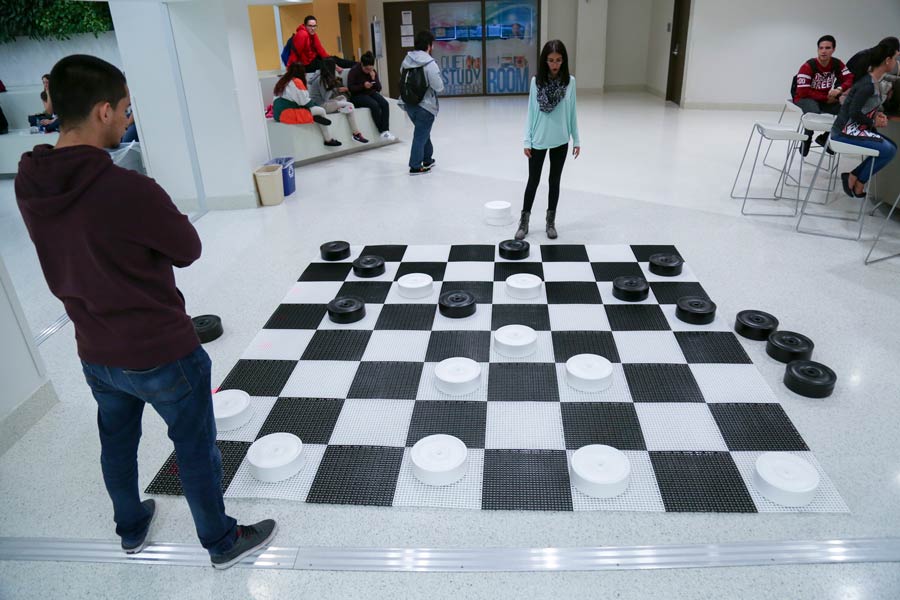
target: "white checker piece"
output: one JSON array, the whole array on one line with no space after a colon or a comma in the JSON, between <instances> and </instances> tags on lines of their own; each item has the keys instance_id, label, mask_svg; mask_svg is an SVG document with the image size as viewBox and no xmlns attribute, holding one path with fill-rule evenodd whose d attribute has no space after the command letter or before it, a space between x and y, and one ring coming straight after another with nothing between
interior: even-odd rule
<instances>
[{"instance_id":1,"label":"white checker piece","mask_svg":"<svg viewBox=\"0 0 900 600\"><path fill-rule=\"evenodd\" d=\"M618 363L611 364L613 370L612 379L612 385L608 389L598 392L584 392L569 386L566 380L566 363L556 363L556 368L560 402L600 402L629 403L633 402L624 372L624 367Z\"/></svg>"},{"instance_id":2,"label":"white checker piece","mask_svg":"<svg viewBox=\"0 0 900 600\"><path fill-rule=\"evenodd\" d=\"M523 299L510 296L507 291L507 287L505 281L501 281L493 283L493 297L492 304L538 304L547 305L548 301L544 284L542 284L538 297Z\"/></svg>"},{"instance_id":3,"label":"white checker piece","mask_svg":"<svg viewBox=\"0 0 900 600\"><path fill-rule=\"evenodd\" d=\"M280 329L262 329L254 338L241 356L242 359L296 360L301 356L315 333L315 330Z\"/></svg>"},{"instance_id":4,"label":"white checker piece","mask_svg":"<svg viewBox=\"0 0 900 600\"><path fill-rule=\"evenodd\" d=\"M289 478L279 482L269 483L261 482L251 475L249 464L246 460L241 463L225 495L226 498L256 498L279 499L297 501L305 501L314 480L327 446L319 444L309 444L303 443L304 464L300 472Z\"/></svg>"},{"instance_id":5,"label":"white checker piece","mask_svg":"<svg viewBox=\"0 0 900 600\"><path fill-rule=\"evenodd\" d=\"M402 462L393 500L393 506L410 506L443 508L480 509L482 500L482 489L484 458L484 450L468 448L467 471L463 478L449 486L430 486L419 481L413 473L410 456L410 448L405 448Z\"/></svg>"},{"instance_id":6,"label":"white checker piece","mask_svg":"<svg viewBox=\"0 0 900 600\"><path fill-rule=\"evenodd\" d=\"M779 512L783 513L796 512L822 513L820 512L849 513L850 511L834 484L826 474L812 452L794 451L789 453L808 462L816 468L820 477L819 485L816 496L810 504L800 507L788 507L777 504L767 499L758 491L753 482L753 476L756 459L765 452L753 451L733 451L731 454L750 494L759 512Z\"/></svg>"},{"instance_id":7,"label":"white checker piece","mask_svg":"<svg viewBox=\"0 0 900 600\"><path fill-rule=\"evenodd\" d=\"M529 356L519 357L507 357L497 352L495 348L495 341L492 334L490 354L490 363L553 363L555 359L551 335L550 331L536 331L537 339L537 346L535 352Z\"/></svg>"},{"instance_id":8,"label":"white checker piece","mask_svg":"<svg viewBox=\"0 0 900 600\"><path fill-rule=\"evenodd\" d=\"M362 361L417 362L424 362L426 356L431 333L429 331L374 330L362 357Z\"/></svg>"},{"instance_id":9,"label":"white checker piece","mask_svg":"<svg viewBox=\"0 0 900 600\"><path fill-rule=\"evenodd\" d=\"M432 286L432 290L430 295L417 298L410 298L402 295L399 290L399 283L394 281L385 300L385 304L430 304L437 305L439 301L440 291L442 285L440 281L435 281Z\"/></svg>"},{"instance_id":10,"label":"white checker piece","mask_svg":"<svg viewBox=\"0 0 900 600\"><path fill-rule=\"evenodd\" d=\"M245 441L250 442L254 441L272 409L277 399L276 397L255 397L251 396L250 401L249 408L252 412L252 417L247 423L236 429L225 431L218 430L216 438L219 440L240 441Z\"/></svg>"},{"instance_id":11,"label":"white checker piece","mask_svg":"<svg viewBox=\"0 0 900 600\"><path fill-rule=\"evenodd\" d=\"M548 306L549 318L552 331L610 331L611 327L604 306L599 304L553 304Z\"/></svg>"},{"instance_id":12,"label":"white checker piece","mask_svg":"<svg viewBox=\"0 0 900 600\"><path fill-rule=\"evenodd\" d=\"M691 364L690 368L707 403L777 403L778 401L771 389L754 364Z\"/></svg>"},{"instance_id":13,"label":"white checker piece","mask_svg":"<svg viewBox=\"0 0 900 600\"><path fill-rule=\"evenodd\" d=\"M565 445L560 405L556 402L509 401L492 401L487 404L485 443L485 449L550 449L565 450Z\"/></svg>"},{"instance_id":14,"label":"white checker piece","mask_svg":"<svg viewBox=\"0 0 900 600\"><path fill-rule=\"evenodd\" d=\"M415 400L346 399L329 441L329 445L364 445L404 447L415 403Z\"/></svg>"},{"instance_id":15,"label":"white checker piece","mask_svg":"<svg viewBox=\"0 0 900 600\"><path fill-rule=\"evenodd\" d=\"M481 384L478 389L468 394L454 396L446 394L437 388L435 381L436 380L435 369L438 363L434 362L425 362L423 368L416 397L417 400L440 400L463 401L487 401L489 367L489 363L478 363L481 367Z\"/></svg>"},{"instance_id":16,"label":"white checker piece","mask_svg":"<svg viewBox=\"0 0 900 600\"><path fill-rule=\"evenodd\" d=\"M634 405L645 440L647 449L651 451L728 451L727 446L706 403L669 403L639 402Z\"/></svg>"},{"instance_id":17,"label":"white checker piece","mask_svg":"<svg viewBox=\"0 0 900 600\"><path fill-rule=\"evenodd\" d=\"M622 363L653 363L686 364L687 361L673 333L668 331L612 331Z\"/></svg>"},{"instance_id":18,"label":"white checker piece","mask_svg":"<svg viewBox=\"0 0 900 600\"><path fill-rule=\"evenodd\" d=\"M631 474L629 486L625 492L619 496L612 498L594 498L583 493L571 483L573 510L577 511L590 510L645 511L656 512L664 512L665 508L648 452L644 451L632 451L626 450L622 452L628 457L631 464ZM575 450L567 450L567 459L570 465Z\"/></svg>"}]
</instances>

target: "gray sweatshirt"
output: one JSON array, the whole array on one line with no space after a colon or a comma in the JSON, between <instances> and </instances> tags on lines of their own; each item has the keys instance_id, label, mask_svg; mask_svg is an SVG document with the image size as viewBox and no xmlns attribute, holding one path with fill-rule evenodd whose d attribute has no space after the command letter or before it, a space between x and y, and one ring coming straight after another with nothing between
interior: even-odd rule
<instances>
[{"instance_id":1,"label":"gray sweatshirt","mask_svg":"<svg viewBox=\"0 0 900 600\"><path fill-rule=\"evenodd\" d=\"M439 111L439 105L437 94L444 90L444 84L441 76L440 69L431 55L424 51L418 50L414 50L408 52L401 65L401 69L405 69L419 67L424 67L424 71L429 85L424 97L419 106L436 116ZM404 104L401 98L397 104L402 108Z\"/></svg>"}]
</instances>

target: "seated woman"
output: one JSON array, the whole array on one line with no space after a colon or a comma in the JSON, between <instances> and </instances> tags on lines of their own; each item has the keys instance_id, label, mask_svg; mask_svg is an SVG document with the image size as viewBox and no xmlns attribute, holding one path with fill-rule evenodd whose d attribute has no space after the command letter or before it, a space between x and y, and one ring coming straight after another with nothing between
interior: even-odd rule
<instances>
[{"instance_id":1,"label":"seated woman","mask_svg":"<svg viewBox=\"0 0 900 600\"><path fill-rule=\"evenodd\" d=\"M324 108L316 105L311 99L307 87L305 69L301 63L295 62L288 67L286 72L278 81L274 87L273 117L275 121L288 124L308 124L314 122L319 125L326 146L341 146L341 142L333 139L328 128L331 123L325 116L326 112Z\"/></svg>"},{"instance_id":2,"label":"seated woman","mask_svg":"<svg viewBox=\"0 0 900 600\"><path fill-rule=\"evenodd\" d=\"M347 81L352 103L358 108L366 108L370 109L373 120L382 138L393 141L396 137L390 132L389 123L390 112L388 103L380 93L382 86L377 72L375 68L375 57L371 51L367 51L361 57L360 62L351 68L348 74Z\"/></svg>"},{"instance_id":3,"label":"seated woman","mask_svg":"<svg viewBox=\"0 0 900 600\"><path fill-rule=\"evenodd\" d=\"M47 91L42 91L40 95L44 108L44 112L42 115L38 115L37 124L42 127L44 132L54 132L59 130L59 122L58 118L53 112L52 102Z\"/></svg>"},{"instance_id":4,"label":"seated woman","mask_svg":"<svg viewBox=\"0 0 900 600\"><path fill-rule=\"evenodd\" d=\"M343 86L342 81L336 76L336 63L332 57L328 57L322 60L322 67L318 72L309 74L308 83L311 100L317 105L325 108L326 113L340 112L346 114L353 133L353 140L362 143L369 143L360 131L353 112L354 106L343 94L348 92L348 88Z\"/></svg>"},{"instance_id":5,"label":"seated woman","mask_svg":"<svg viewBox=\"0 0 900 600\"><path fill-rule=\"evenodd\" d=\"M885 114L879 110L884 100L879 83L883 76L895 68L898 53L893 46L882 43L870 50L870 71L853 85L836 119L831 132L831 140L878 150L879 157L868 157L852 172L840 174L845 193L852 197L862 197L866 195L865 188L871 176L879 171L890 162L896 154L897 146L893 141L877 131L877 127L887 127L888 120Z\"/></svg>"}]
</instances>

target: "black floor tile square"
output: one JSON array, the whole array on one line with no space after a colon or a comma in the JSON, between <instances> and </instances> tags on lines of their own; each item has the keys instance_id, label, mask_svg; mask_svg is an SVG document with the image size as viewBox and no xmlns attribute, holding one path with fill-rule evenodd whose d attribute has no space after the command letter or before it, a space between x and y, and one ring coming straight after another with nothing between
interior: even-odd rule
<instances>
[{"instance_id":1,"label":"black floor tile square","mask_svg":"<svg viewBox=\"0 0 900 600\"><path fill-rule=\"evenodd\" d=\"M633 402L704 402L703 396L689 366L682 364L656 364L635 363L623 365Z\"/></svg>"},{"instance_id":2,"label":"black floor tile square","mask_svg":"<svg viewBox=\"0 0 900 600\"><path fill-rule=\"evenodd\" d=\"M544 277L543 267L542 263L536 262L497 262L494 266L494 281L503 282L512 275L523 273L539 276L543 281Z\"/></svg>"},{"instance_id":3,"label":"black floor tile square","mask_svg":"<svg viewBox=\"0 0 900 600\"><path fill-rule=\"evenodd\" d=\"M225 492L233 479L251 444L250 442L217 440L216 444L221 454L223 475L221 483L221 491ZM179 475L179 471L174 451L166 461L163 466L145 490L146 494L163 495L183 495L183 490Z\"/></svg>"},{"instance_id":4,"label":"black floor tile square","mask_svg":"<svg viewBox=\"0 0 900 600\"><path fill-rule=\"evenodd\" d=\"M495 247L492 245L478 245L473 244L469 245L452 245L448 260L452 262L463 261L494 261L495 255Z\"/></svg>"},{"instance_id":5,"label":"black floor tile square","mask_svg":"<svg viewBox=\"0 0 900 600\"><path fill-rule=\"evenodd\" d=\"M261 428L256 439L272 433L283 432L294 434L301 439L304 444L327 444L331 436L336 423L343 406L343 400L330 398L305 398L283 397L277 399Z\"/></svg>"},{"instance_id":6,"label":"black floor tile square","mask_svg":"<svg viewBox=\"0 0 900 600\"><path fill-rule=\"evenodd\" d=\"M676 282L654 281L649 283L650 288L659 304L676 304L679 298L689 296L698 296L709 300L710 298L699 282Z\"/></svg>"},{"instance_id":7,"label":"black floor tile square","mask_svg":"<svg viewBox=\"0 0 900 600\"><path fill-rule=\"evenodd\" d=\"M736 451L808 451L808 447L780 405L773 403L713 403L708 405L711 412L717 423L729 450Z\"/></svg>"},{"instance_id":8,"label":"black floor tile square","mask_svg":"<svg viewBox=\"0 0 900 600\"><path fill-rule=\"evenodd\" d=\"M671 329L667 320L659 305L652 304L640 305L636 304L622 305L616 305L606 304L605 308L612 331L663 331Z\"/></svg>"},{"instance_id":9,"label":"black floor tile square","mask_svg":"<svg viewBox=\"0 0 900 600\"><path fill-rule=\"evenodd\" d=\"M441 294L451 291L466 291L473 294L477 304L491 304L493 300L493 282L487 281L455 281L451 282L444 282L441 287Z\"/></svg>"},{"instance_id":10,"label":"black floor tile square","mask_svg":"<svg viewBox=\"0 0 900 600\"><path fill-rule=\"evenodd\" d=\"M425 360L427 362L439 362L448 358L457 357L465 357L480 363L487 363L490 359L491 332L487 331L432 331L430 337Z\"/></svg>"},{"instance_id":11,"label":"black floor tile square","mask_svg":"<svg viewBox=\"0 0 900 600\"><path fill-rule=\"evenodd\" d=\"M298 281L343 281L352 270L352 263L310 263L301 275Z\"/></svg>"},{"instance_id":12,"label":"black floor tile square","mask_svg":"<svg viewBox=\"0 0 900 600\"><path fill-rule=\"evenodd\" d=\"M633 404L604 402L591 403L573 402L566 402L561 404L562 419L565 438L566 448L575 450L585 445L600 444L611 446L620 450L645 450L646 448L642 430Z\"/></svg>"},{"instance_id":13,"label":"black floor tile square","mask_svg":"<svg viewBox=\"0 0 900 600\"><path fill-rule=\"evenodd\" d=\"M512 324L524 325L539 331L550 331L549 307L545 304L494 304L492 308L492 322L491 329L495 331L501 327Z\"/></svg>"},{"instance_id":14,"label":"black floor tile square","mask_svg":"<svg viewBox=\"0 0 900 600\"><path fill-rule=\"evenodd\" d=\"M306 500L311 503L349 504L356 505L391 506L404 452L403 448L396 447L338 445L327 447Z\"/></svg>"},{"instance_id":15,"label":"black floor tile square","mask_svg":"<svg viewBox=\"0 0 900 600\"><path fill-rule=\"evenodd\" d=\"M731 455L727 452L694 452L650 451L650 457L666 511L671 512L725 512L756 513L756 508Z\"/></svg>"},{"instance_id":16,"label":"black floor tile square","mask_svg":"<svg viewBox=\"0 0 900 600\"><path fill-rule=\"evenodd\" d=\"M361 298L367 304L380 304L384 303L391 288L392 282L374 281L353 281L351 282L345 282L341 287L336 297L345 296L353 296Z\"/></svg>"},{"instance_id":17,"label":"black floor tile square","mask_svg":"<svg viewBox=\"0 0 900 600\"><path fill-rule=\"evenodd\" d=\"M434 281L442 281L444 277L446 269L446 262L404 262L399 265L395 280L407 274L420 273L426 274L432 277Z\"/></svg>"},{"instance_id":18,"label":"black floor tile square","mask_svg":"<svg viewBox=\"0 0 900 600\"><path fill-rule=\"evenodd\" d=\"M484 448L485 438L486 416L487 403L483 402L453 401L441 401L430 400L416 402L408 432L406 446L411 447L422 438L437 434L447 434L458 438L469 448Z\"/></svg>"},{"instance_id":19,"label":"black floor tile square","mask_svg":"<svg viewBox=\"0 0 900 600\"><path fill-rule=\"evenodd\" d=\"M595 279L599 282L603 282L612 281L618 277L623 276L639 276L643 278L644 274L637 262L595 262L591 264Z\"/></svg>"},{"instance_id":20,"label":"black floor tile square","mask_svg":"<svg viewBox=\"0 0 900 600\"><path fill-rule=\"evenodd\" d=\"M375 330L430 330L436 313L436 307L432 304L384 304L375 326Z\"/></svg>"},{"instance_id":21,"label":"black floor tile square","mask_svg":"<svg viewBox=\"0 0 900 600\"><path fill-rule=\"evenodd\" d=\"M407 249L407 245L369 245L364 247L360 255L373 255L382 257L387 262L397 262L401 261Z\"/></svg>"},{"instance_id":22,"label":"black floor tile square","mask_svg":"<svg viewBox=\"0 0 900 600\"><path fill-rule=\"evenodd\" d=\"M545 288L549 304L602 304L601 296L596 283L590 282L545 282Z\"/></svg>"},{"instance_id":23,"label":"black floor tile square","mask_svg":"<svg viewBox=\"0 0 900 600\"><path fill-rule=\"evenodd\" d=\"M493 363L489 365L488 401L559 401L559 392L555 365L546 363Z\"/></svg>"},{"instance_id":24,"label":"black floor tile square","mask_svg":"<svg viewBox=\"0 0 900 600\"><path fill-rule=\"evenodd\" d=\"M572 502L566 452L561 450L485 450L482 496L482 509L491 510L529 510L572 511Z\"/></svg>"},{"instance_id":25,"label":"black floor tile square","mask_svg":"<svg viewBox=\"0 0 900 600\"><path fill-rule=\"evenodd\" d=\"M264 329L317 329L321 322L327 311L327 306L324 304L281 304L273 313L264 326Z\"/></svg>"},{"instance_id":26,"label":"black floor tile square","mask_svg":"<svg viewBox=\"0 0 900 600\"><path fill-rule=\"evenodd\" d=\"M416 362L392 362L373 361L360 363L348 393L348 398L371 399L416 399L420 378L424 363Z\"/></svg>"},{"instance_id":27,"label":"black floor tile square","mask_svg":"<svg viewBox=\"0 0 900 600\"><path fill-rule=\"evenodd\" d=\"M589 258L586 249L584 245L554 244L542 244L540 247L541 257L544 262L588 262Z\"/></svg>"},{"instance_id":28,"label":"black floor tile square","mask_svg":"<svg viewBox=\"0 0 900 600\"><path fill-rule=\"evenodd\" d=\"M552 337L555 361L559 363L564 363L574 356L580 354L595 354L601 356L614 363L619 363L620 359L612 332L605 331L552 331Z\"/></svg>"},{"instance_id":29,"label":"black floor tile square","mask_svg":"<svg viewBox=\"0 0 900 600\"><path fill-rule=\"evenodd\" d=\"M358 361L362 358L372 333L368 330L346 330L317 330L302 355L301 360Z\"/></svg>"},{"instance_id":30,"label":"black floor tile square","mask_svg":"<svg viewBox=\"0 0 900 600\"><path fill-rule=\"evenodd\" d=\"M639 262L648 262L651 255L659 253L680 254L674 245L631 245L631 248Z\"/></svg>"},{"instance_id":31,"label":"black floor tile square","mask_svg":"<svg viewBox=\"0 0 900 600\"><path fill-rule=\"evenodd\" d=\"M239 359L219 387L219 390L237 389L242 390L253 396L266 396L270 397L279 396L282 390L296 367L297 361L286 360Z\"/></svg>"},{"instance_id":32,"label":"black floor tile square","mask_svg":"<svg viewBox=\"0 0 900 600\"><path fill-rule=\"evenodd\" d=\"M674 334L688 363L714 363L747 364L752 362L734 333L727 332L682 331Z\"/></svg>"}]
</instances>

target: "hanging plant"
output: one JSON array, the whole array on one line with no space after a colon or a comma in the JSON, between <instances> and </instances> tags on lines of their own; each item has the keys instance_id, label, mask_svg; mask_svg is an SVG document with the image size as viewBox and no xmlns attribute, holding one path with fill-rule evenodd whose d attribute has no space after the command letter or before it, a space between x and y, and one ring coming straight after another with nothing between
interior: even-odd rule
<instances>
[{"instance_id":1,"label":"hanging plant","mask_svg":"<svg viewBox=\"0 0 900 600\"><path fill-rule=\"evenodd\" d=\"M92 33L96 36L101 33L112 30L113 26L108 4L104 2L82 2L67 0L0 0L0 12L4 15L0 23L0 43L12 42L17 37L27 37L33 39L53 39L66 40L77 34Z\"/></svg>"}]
</instances>

